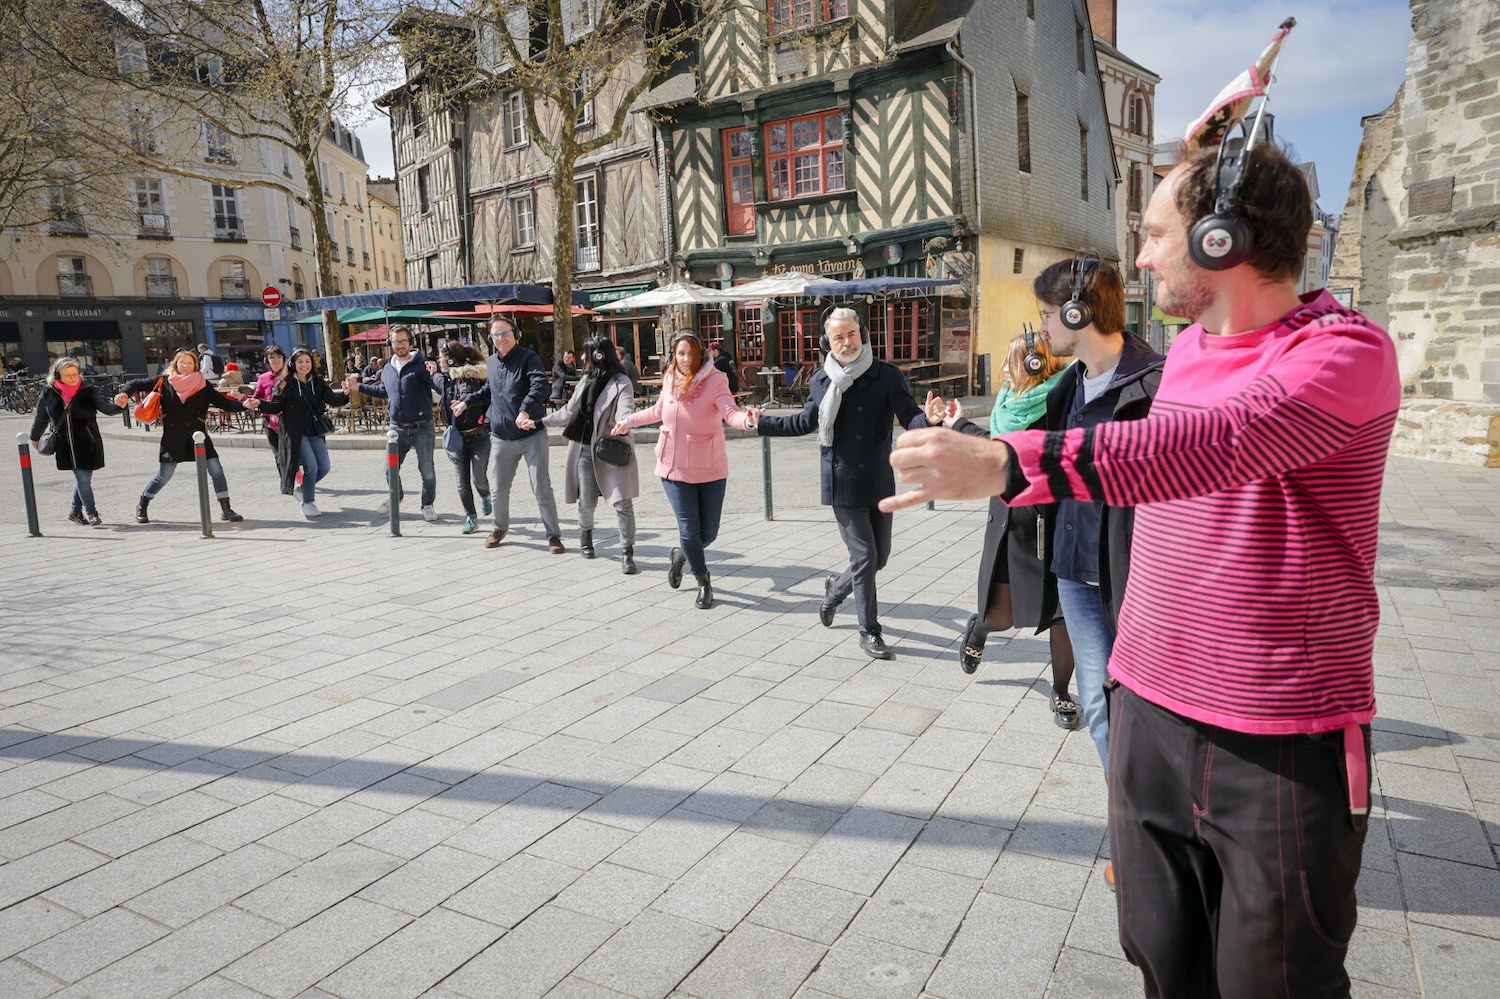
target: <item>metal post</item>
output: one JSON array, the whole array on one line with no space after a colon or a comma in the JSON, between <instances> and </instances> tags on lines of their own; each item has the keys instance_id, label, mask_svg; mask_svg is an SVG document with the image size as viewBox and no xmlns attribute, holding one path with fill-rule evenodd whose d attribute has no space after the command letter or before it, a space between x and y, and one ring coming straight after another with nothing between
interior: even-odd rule
<instances>
[{"instance_id":1,"label":"metal post","mask_svg":"<svg viewBox=\"0 0 1500 999\"><path fill-rule=\"evenodd\" d=\"M26 432L16 433L20 464L24 499L30 537L41 537L31 462L31 456L28 438Z\"/></svg>"},{"instance_id":2,"label":"metal post","mask_svg":"<svg viewBox=\"0 0 1500 999\"><path fill-rule=\"evenodd\" d=\"M123 424L125 429L131 429L132 425L131 416L132 405L127 397L127 404L121 409Z\"/></svg>"},{"instance_id":3,"label":"metal post","mask_svg":"<svg viewBox=\"0 0 1500 999\"><path fill-rule=\"evenodd\" d=\"M399 457L399 433L395 428L388 430L386 437L387 447L387 470L389 494L389 522L391 536L400 538L399 508L400 476Z\"/></svg>"},{"instance_id":4,"label":"metal post","mask_svg":"<svg viewBox=\"0 0 1500 999\"><path fill-rule=\"evenodd\" d=\"M770 442L769 437L761 437L764 495L765 520L774 521L772 473Z\"/></svg>"},{"instance_id":5,"label":"metal post","mask_svg":"<svg viewBox=\"0 0 1500 999\"><path fill-rule=\"evenodd\" d=\"M214 535L212 531L206 462L206 436L201 430L193 433L194 453L202 537L211 539Z\"/></svg>"}]
</instances>

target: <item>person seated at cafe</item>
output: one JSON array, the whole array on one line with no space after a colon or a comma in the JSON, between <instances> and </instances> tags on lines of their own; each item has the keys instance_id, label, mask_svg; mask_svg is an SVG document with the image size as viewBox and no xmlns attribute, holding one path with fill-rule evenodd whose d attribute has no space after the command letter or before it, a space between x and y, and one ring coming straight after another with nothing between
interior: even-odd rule
<instances>
[{"instance_id":1,"label":"person seated at cafe","mask_svg":"<svg viewBox=\"0 0 1500 999\"><path fill-rule=\"evenodd\" d=\"M709 343L710 353L714 367L725 373L731 393L737 393L740 389L739 374L732 356L723 350L722 341L714 340Z\"/></svg>"},{"instance_id":2,"label":"person seated at cafe","mask_svg":"<svg viewBox=\"0 0 1500 999\"><path fill-rule=\"evenodd\" d=\"M237 362L228 362L225 366L225 372L218 380L215 387L221 392L231 392L238 393L244 385L244 380Z\"/></svg>"},{"instance_id":3,"label":"person seated at cafe","mask_svg":"<svg viewBox=\"0 0 1500 999\"><path fill-rule=\"evenodd\" d=\"M552 369L551 401L559 406L566 403L569 397L569 386L578 380L577 368L575 361L575 353L571 350L565 350L560 359L555 362Z\"/></svg>"}]
</instances>

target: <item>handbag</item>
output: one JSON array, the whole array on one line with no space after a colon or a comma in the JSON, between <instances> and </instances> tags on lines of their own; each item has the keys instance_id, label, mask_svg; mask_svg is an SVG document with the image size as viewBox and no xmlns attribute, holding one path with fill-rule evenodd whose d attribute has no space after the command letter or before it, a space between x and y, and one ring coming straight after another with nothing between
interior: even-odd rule
<instances>
[{"instance_id":1,"label":"handbag","mask_svg":"<svg viewBox=\"0 0 1500 999\"><path fill-rule=\"evenodd\" d=\"M54 455L57 447L58 436L56 424L50 424L38 440L36 449L39 454L47 456Z\"/></svg>"},{"instance_id":2,"label":"handbag","mask_svg":"<svg viewBox=\"0 0 1500 999\"><path fill-rule=\"evenodd\" d=\"M314 436L327 436L336 432L336 427L333 420L332 420L325 411L315 414L312 424L312 432Z\"/></svg>"},{"instance_id":3,"label":"handbag","mask_svg":"<svg viewBox=\"0 0 1500 999\"><path fill-rule=\"evenodd\" d=\"M450 454L456 457L461 455L464 449L463 434L455 423L449 423L444 429L441 442L444 449Z\"/></svg>"},{"instance_id":4,"label":"handbag","mask_svg":"<svg viewBox=\"0 0 1500 999\"><path fill-rule=\"evenodd\" d=\"M161 417L161 401L160 390L165 376L161 376L150 392L134 407L133 416L139 422L146 424L157 422Z\"/></svg>"},{"instance_id":5,"label":"handbag","mask_svg":"<svg viewBox=\"0 0 1500 999\"><path fill-rule=\"evenodd\" d=\"M627 466L633 457L633 447L624 439L612 436L597 438L593 443L593 455L598 460L614 466Z\"/></svg>"}]
</instances>

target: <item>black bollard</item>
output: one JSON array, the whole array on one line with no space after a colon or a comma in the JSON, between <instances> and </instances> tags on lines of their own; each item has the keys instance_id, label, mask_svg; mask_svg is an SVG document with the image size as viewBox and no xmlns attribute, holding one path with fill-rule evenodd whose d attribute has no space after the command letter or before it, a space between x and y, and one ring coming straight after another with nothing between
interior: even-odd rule
<instances>
[{"instance_id":1,"label":"black bollard","mask_svg":"<svg viewBox=\"0 0 1500 999\"><path fill-rule=\"evenodd\" d=\"M206 436L201 430L193 433L194 455L198 492L202 537L213 538L208 487L208 479L206 465Z\"/></svg>"},{"instance_id":2,"label":"black bollard","mask_svg":"<svg viewBox=\"0 0 1500 999\"><path fill-rule=\"evenodd\" d=\"M764 493L764 519L768 521L774 521L771 455L769 437L761 437Z\"/></svg>"},{"instance_id":3,"label":"black bollard","mask_svg":"<svg viewBox=\"0 0 1500 999\"><path fill-rule=\"evenodd\" d=\"M399 435L397 430L391 428L386 435L387 447L387 470L389 494L389 521L391 537L401 537L399 518L400 467L399 458Z\"/></svg>"},{"instance_id":4,"label":"black bollard","mask_svg":"<svg viewBox=\"0 0 1500 999\"><path fill-rule=\"evenodd\" d=\"M16 435L19 453L24 499L30 537L42 537L35 494L29 441L25 432Z\"/></svg>"},{"instance_id":5,"label":"black bollard","mask_svg":"<svg viewBox=\"0 0 1500 999\"><path fill-rule=\"evenodd\" d=\"M132 405L128 399L126 405L122 407L121 412L123 423L125 429L131 429L132 425L131 414Z\"/></svg>"}]
</instances>

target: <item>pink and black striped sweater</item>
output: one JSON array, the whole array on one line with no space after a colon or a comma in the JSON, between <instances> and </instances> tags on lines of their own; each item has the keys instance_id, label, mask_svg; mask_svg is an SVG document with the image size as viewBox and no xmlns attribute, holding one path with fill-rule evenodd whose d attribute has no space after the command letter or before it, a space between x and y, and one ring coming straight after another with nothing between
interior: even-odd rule
<instances>
[{"instance_id":1,"label":"pink and black striped sweater","mask_svg":"<svg viewBox=\"0 0 1500 999\"><path fill-rule=\"evenodd\" d=\"M1188 718L1248 734L1315 733L1369 722L1375 714L1372 653L1379 609L1373 583L1380 489L1401 390L1393 345L1388 333L1321 291L1270 327L1238 335L1215 336L1195 324L1178 337L1170 351L1150 418L1061 433L1023 432L1004 436L1028 485L1007 501L1025 506L1071 497L1137 506L1129 580L1110 666L1113 676L1139 695Z\"/></svg>"}]
</instances>

